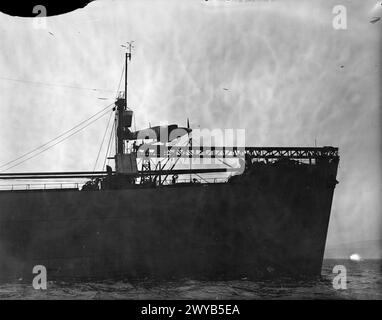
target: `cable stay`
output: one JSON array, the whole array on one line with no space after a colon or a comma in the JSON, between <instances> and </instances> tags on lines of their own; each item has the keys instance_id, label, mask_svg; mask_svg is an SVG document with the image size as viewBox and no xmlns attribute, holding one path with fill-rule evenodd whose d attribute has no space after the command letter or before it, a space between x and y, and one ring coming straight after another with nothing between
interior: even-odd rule
<instances>
[{"instance_id":1,"label":"cable stay","mask_svg":"<svg viewBox=\"0 0 382 320\"><path fill-rule=\"evenodd\" d=\"M111 103L96 113L76 125L68 130L67 130L56 137L37 147L27 152L12 160L0 165L0 169L5 168L0 172L4 172L21 164L28 160L33 158L41 153L46 151L76 134L81 131L94 122L98 120L104 116L109 113L111 106L114 111L114 103ZM98 153L95 165L96 167L102 147L109 125L112 114L111 112L109 119L107 123L107 127ZM116 95L117 97L123 79L123 75L125 71L123 65ZM99 90L89 88L69 86L64 87L71 87L80 89ZM13 79L0 77L0 79L16 81L20 81L19 80ZM39 82L35 84L51 85L50 84ZM29 81L20 80L22 82L31 82ZM94 118L94 120L86 124L86 123ZM73 132L76 128L80 128L80 129ZM64 136L71 133L73 133L66 137ZM54 142L57 142L52 145L49 145ZM111 90L102 90L105 91L113 91ZM37 154L31 155L36 152ZM30 155L33 156L26 157ZM10 167L6 167L10 165ZM15 162L20 161L17 163Z\"/></svg>"},{"instance_id":2,"label":"cable stay","mask_svg":"<svg viewBox=\"0 0 382 320\"><path fill-rule=\"evenodd\" d=\"M94 91L107 92L114 92L114 90L97 88L91 88L78 86L62 84L57 84L44 82L28 80L17 79L4 77L0 77L1 80L17 82L23 83L27 84L38 85L53 87L59 87L71 89L84 90Z\"/></svg>"},{"instance_id":3,"label":"cable stay","mask_svg":"<svg viewBox=\"0 0 382 320\"><path fill-rule=\"evenodd\" d=\"M110 115L107 122L105 131L101 142L100 147L98 151L96 159L93 170L94 172L96 169L97 165L102 148L109 128L111 118L112 118L113 113L111 112L110 111Z\"/></svg>"},{"instance_id":4,"label":"cable stay","mask_svg":"<svg viewBox=\"0 0 382 320\"><path fill-rule=\"evenodd\" d=\"M114 138L115 130L115 122L113 122L113 126L112 127L106 152L102 168L105 168L107 162L108 165L109 163L109 162L111 154L112 149L111 148L111 142Z\"/></svg>"},{"instance_id":5,"label":"cable stay","mask_svg":"<svg viewBox=\"0 0 382 320\"><path fill-rule=\"evenodd\" d=\"M108 157L111 141L114 133L115 127L115 123L114 121L111 129L110 134L110 135L104 160L101 170L104 168ZM105 132L98 152L93 171L95 171L102 148L107 132L109 127L112 114L110 114L109 120L108 120ZM125 68L123 64L117 91L116 90L116 94L115 99L119 98L118 97L124 73L125 73Z\"/></svg>"},{"instance_id":6,"label":"cable stay","mask_svg":"<svg viewBox=\"0 0 382 320\"><path fill-rule=\"evenodd\" d=\"M84 129L110 112L112 110L107 110L114 104L110 104L90 117L68 130L56 137L26 153L0 166L1 169L16 162L21 159L21 161L1 171L0 172L4 172L21 164L28 160L33 158L38 155L47 150L64 141ZM22 159L30 155L39 150L41 151L25 159ZM68 133L72 133L70 135L65 137ZM73 132L71 132L78 128L80 128ZM49 145L54 142L56 142L52 145ZM94 118L95 120L89 121ZM63 138L60 140L58 139Z\"/></svg>"}]
</instances>

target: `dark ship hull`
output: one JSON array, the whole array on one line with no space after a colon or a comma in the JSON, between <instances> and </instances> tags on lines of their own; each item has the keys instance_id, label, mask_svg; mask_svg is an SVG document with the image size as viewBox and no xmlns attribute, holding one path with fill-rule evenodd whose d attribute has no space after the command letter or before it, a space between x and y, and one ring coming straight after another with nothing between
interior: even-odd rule
<instances>
[{"instance_id":1,"label":"dark ship hull","mask_svg":"<svg viewBox=\"0 0 382 320\"><path fill-rule=\"evenodd\" d=\"M204 146L203 139L198 140L187 119L187 128L175 124L132 131L133 112L127 105L127 68L132 46L130 41L125 56L125 91L118 94L114 107L110 105L66 132L71 134L47 148L49 142L3 165L5 172L68 138L112 110L116 113L105 157L109 154L111 136L115 137L115 157L115 171L109 166L97 176L92 172L82 190L46 190L6 191L0 192L0 280L31 279L34 266L39 265L45 266L49 280L80 278L102 279L120 276L130 278L178 278L183 277L212 279L288 275L313 276L320 275L338 163L338 149L333 147L311 148L272 148L240 147L239 131L232 141L237 143L231 147ZM223 183L207 183L198 173L210 173L223 172L221 168L193 169L181 170L176 167L179 158L217 159L222 163L227 157L239 162L237 174ZM0 179L58 179L84 177L83 173L63 172L45 172L41 173L16 173L0 174ZM177 175L187 175L193 183L177 183ZM200 180L191 179L194 172Z\"/></svg>"},{"instance_id":2,"label":"dark ship hull","mask_svg":"<svg viewBox=\"0 0 382 320\"><path fill-rule=\"evenodd\" d=\"M308 276L320 276L338 163L338 159L324 159L314 164L280 163L256 164L250 171L232 178L226 183L203 184L187 183L153 187L137 185L121 190L80 191L76 190L0 191L0 276L1 280L32 279L32 270L35 265L45 265L47 272L48 280L79 278L92 278L101 279L114 277L141 278L145 277L162 278L185 277L210 279L289 275Z\"/></svg>"}]
</instances>

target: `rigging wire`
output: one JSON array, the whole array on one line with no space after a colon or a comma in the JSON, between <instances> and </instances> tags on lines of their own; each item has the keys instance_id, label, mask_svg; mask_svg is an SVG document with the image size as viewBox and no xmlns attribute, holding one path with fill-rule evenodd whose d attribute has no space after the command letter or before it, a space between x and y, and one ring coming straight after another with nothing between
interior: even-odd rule
<instances>
[{"instance_id":1,"label":"rigging wire","mask_svg":"<svg viewBox=\"0 0 382 320\"><path fill-rule=\"evenodd\" d=\"M111 147L111 142L113 139L115 131L115 122L113 122L113 127L112 125L111 133L108 144L102 168L105 168L106 162L107 160L107 164L109 164L109 160L108 157L110 156L111 150L110 145Z\"/></svg>"},{"instance_id":2,"label":"rigging wire","mask_svg":"<svg viewBox=\"0 0 382 320\"><path fill-rule=\"evenodd\" d=\"M57 140L68 133L77 128L91 119L95 117L99 114L103 112L111 106L114 104L112 103L99 111L90 117L84 120L75 126L59 135L53 139L52 139L47 142L20 156L15 159L1 165L0 164L0 168L2 168L25 157L42 148Z\"/></svg>"},{"instance_id":3,"label":"rigging wire","mask_svg":"<svg viewBox=\"0 0 382 320\"><path fill-rule=\"evenodd\" d=\"M114 120L110 133L109 141L108 143L106 152L102 168L106 168L105 167L109 152L111 142L112 138L114 135L115 126L115 122ZM116 90L116 95L115 99L117 99L118 95L121 85L124 73L124 65L122 65L122 69L120 78L117 91ZM106 128L105 134L102 141L100 149L98 153L96 163L97 163L101 150L105 137L107 130ZM109 120L108 125L109 127L110 121L110 117ZM95 170L95 166L94 168L93 172Z\"/></svg>"},{"instance_id":4,"label":"rigging wire","mask_svg":"<svg viewBox=\"0 0 382 320\"><path fill-rule=\"evenodd\" d=\"M174 164L173 164L169 170L172 171L175 167L177 163L180 158L181 157L177 157L177 159L176 159ZM167 178L169 175L168 173L164 178L162 182L163 185L167 179ZM175 147L183 147L187 145L188 143L188 141L186 141L184 145L176 146ZM163 170L166 165L167 165L168 161L166 161L166 162L162 169ZM170 159L169 157L168 160ZM175 146L171 146L173 147Z\"/></svg>"},{"instance_id":5,"label":"rigging wire","mask_svg":"<svg viewBox=\"0 0 382 320\"><path fill-rule=\"evenodd\" d=\"M67 136L53 144L43 149L37 153L17 163L16 164L1 171L0 170L1 173L6 171L17 166L18 166L23 163L50 149L60 143L66 140L71 137L77 133L81 131L93 123L98 120L105 116L109 112L105 112L95 119L88 123L84 126L75 131L68 136Z\"/></svg>"},{"instance_id":6,"label":"rigging wire","mask_svg":"<svg viewBox=\"0 0 382 320\"><path fill-rule=\"evenodd\" d=\"M118 87L116 94L116 98L117 98L120 88L122 81L122 80L124 73L124 67L123 65L122 70L119 82Z\"/></svg>"},{"instance_id":7,"label":"rigging wire","mask_svg":"<svg viewBox=\"0 0 382 320\"><path fill-rule=\"evenodd\" d=\"M94 172L95 172L98 161L102 148L107 132L109 128L110 123L110 119L112 118L113 113L111 110L110 115L107 122L106 129L104 133L100 147L98 151L98 152L94 166L93 171Z\"/></svg>"},{"instance_id":8,"label":"rigging wire","mask_svg":"<svg viewBox=\"0 0 382 320\"><path fill-rule=\"evenodd\" d=\"M25 153L17 158L0 165L0 168L3 168L16 162L21 159L21 161L1 171L0 172L4 172L21 164L28 160L33 158L42 153L46 151L69 138L87 127L94 122L105 116L108 112L104 112L111 106L115 104L113 103L107 106L90 117L86 119L70 129L64 132L58 136L39 146L30 151ZM58 85L41 82L35 82L26 80L22 80L0 77L0 79L21 82L44 85L53 86L58 86L71 88L78 89L83 89L97 91L111 91L113 90L108 90L89 88L72 86L68 85ZM99 157L110 123L112 111L108 120L107 125L97 157L95 164L95 168L96 167ZM78 130L60 140L59 139L87 122L95 117L100 114L101 115ZM124 72L124 67L122 70L116 95L116 99L121 85ZM111 138L113 136L114 130L112 129L107 150L106 157L110 146ZM31 156L25 159L24 158L41 149L42 150ZM48 146L50 144L55 141L58 141L52 145ZM115 124L114 122L113 127L114 129Z\"/></svg>"},{"instance_id":9,"label":"rigging wire","mask_svg":"<svg viewBox=\"0 0 382 320\"><path fill-rule=\"evenodd\" d=\"M88 90L95 91L110 92L114 92L114 90L107 89L93 88L83 87L71 85L59 84L49 83L37 81L26 80L16 79L4 77L0 77L1 81L2 80L25 83L29 84L42 85L53 87L62 87L71 89Z\"/></svg>"}]
</instances>

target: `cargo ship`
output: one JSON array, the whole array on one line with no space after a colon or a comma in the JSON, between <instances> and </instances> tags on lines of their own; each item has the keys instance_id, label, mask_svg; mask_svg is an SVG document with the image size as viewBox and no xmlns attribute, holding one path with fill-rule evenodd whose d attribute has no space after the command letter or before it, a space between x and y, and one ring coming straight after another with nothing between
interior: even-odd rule
<instances>
[{"instance_id":1,"label":"cargo ship","mask_svg":"<svg viewBox=\"0 0 382 320\"><path fill-rule=\"evenodd\" d=\"M10 186L0 191L0 281L32 280L34 266L41 265L46 268L48 280L83 279L108 279L118 277L133 279L149 278L158 279L184 278L201 279L232 279L266 277L297 276L311 277L320 276L336 179L339 160L337 147L265 147L192 145L192 132L188 120L186 128L177 125L155 126L140 130L132 130L133 111L127 105L127 66L131 59L131 45L125 53L125 87L112 106L114 121L113 129L115 141L114 167L108 165L100 171L68 172L1 172L0 181L12 181ZM61 179L89 179L82 185L49 187L48 182L37 188L33 181L57 181ZM208 159L221 162L237 161L238 167L217 165L191 166L192 159ZM17 188L13 181L28 181L25 188ZM189 167L175 165L182 159L190 162ZM186 144L175 143L185 137Z\"/></svg>"}]
</instances>

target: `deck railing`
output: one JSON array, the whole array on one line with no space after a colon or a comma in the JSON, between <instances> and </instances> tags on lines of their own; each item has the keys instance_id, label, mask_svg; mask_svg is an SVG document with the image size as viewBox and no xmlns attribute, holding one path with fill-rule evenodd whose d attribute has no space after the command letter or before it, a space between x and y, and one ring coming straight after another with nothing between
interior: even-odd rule
<instances>
[{"instance_id":1,"label":"deck railing","mask_svg":"<svg viewBox=\"0 0 382 320\"><path fill-rule=\"evenodd\" d=\"M80 189L83 184L84 183L72 182L55 182L53 183L22 183L8 184L0 185L0 191L8 191L29 190L41 190L62 189Z\"/></svg>"},{"instance_id":2,"label":"deck railing","mask_svg":"<svg viewBox=\"0 0 382 320\"><path fill-rule=\"evenodd\" d=\"M61 182L47 183L35 183L22 183L6 184L0 185L0 191L11 191L34 190L44 190L61 189L76 189L80 191L85 182L67 182L59 183ZM176 180L176 184L181 183L200 183L204 184L215 183L223 183L227 181L227 178L219 177L207 178L203 177L194 177L190 178L184 178ZM162 185L173 185L171 178L168 178Z\"/></svg>"}]
</instances>

